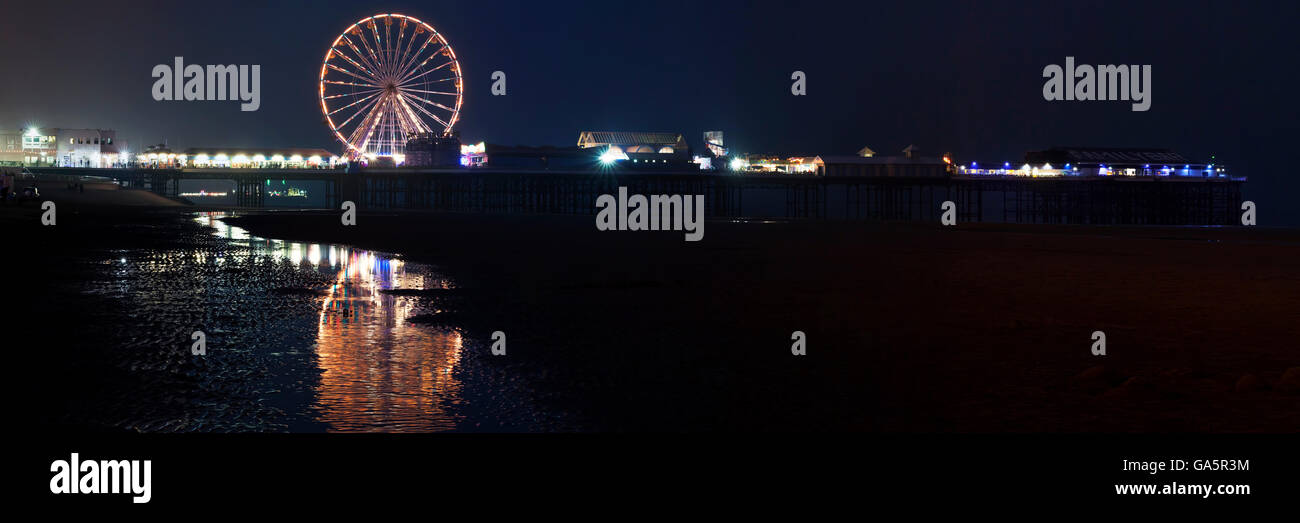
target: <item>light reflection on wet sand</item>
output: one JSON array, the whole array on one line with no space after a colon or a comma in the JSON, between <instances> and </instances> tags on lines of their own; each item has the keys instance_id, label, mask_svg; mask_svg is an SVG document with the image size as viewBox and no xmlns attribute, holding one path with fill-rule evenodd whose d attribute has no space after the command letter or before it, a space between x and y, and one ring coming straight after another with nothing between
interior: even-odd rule
<instances>
[{"instance_id":1,"label":"light reflection on wet sand","mask_svg":"<svg viewBox=\"0 0 1300 523\"><path fill-rule=\"evenodd\" d=\"M412 324L407 321L415 312L417 297L382 294L385 289L423 289L451 287L451 283L425 266L410 264L378 253L346 247L262 239L250 236L245 230L222 223L217 212L196 219L216 229L216 235L240 243L247 242L252 256L268 256L287 259L298 268L334 274L332 285L325 290L320 304L316 348L321 375L312 408L331 431L429 432L455 429L462 418L449 409L461 402L462 383L454 375L464 343L460 332Z\"/></svg>"}]
</instances>

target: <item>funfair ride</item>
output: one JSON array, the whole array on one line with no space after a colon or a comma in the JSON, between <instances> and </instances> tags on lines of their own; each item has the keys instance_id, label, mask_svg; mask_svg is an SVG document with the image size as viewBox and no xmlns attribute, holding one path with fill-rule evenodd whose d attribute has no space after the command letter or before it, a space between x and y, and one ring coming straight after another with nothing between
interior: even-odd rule
<instances>
[{"instance_id":1,"label":"funfair ride","mask_svg":"<svg viewBox=\"0 0 1300 523\"><path fill-rule=\"evenodd\" d=\"M417 133L449 135L457 121L463 100L463 84L461 70L455 54L445 37L427 23L402 14L380 14L362 19L344 30L328 49L320 71L319 88L320 103L327 125L344 146L344 157L355 160L373 160L379 157L389 157L399 164L404 162L407 137Z\"/></svg>"}]
</instances>

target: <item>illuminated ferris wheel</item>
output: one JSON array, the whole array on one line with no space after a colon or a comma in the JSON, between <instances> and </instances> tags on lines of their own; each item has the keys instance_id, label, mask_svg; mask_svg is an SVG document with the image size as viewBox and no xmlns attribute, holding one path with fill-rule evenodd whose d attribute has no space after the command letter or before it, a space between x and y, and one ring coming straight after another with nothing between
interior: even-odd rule
<instances>
[{"instance_id":1,"label":"illuminated ferris wheel","mask_svg":"<svg viewBox=\"0 0 1300 523\"><path fill-rule=\"evenodd\" d=\"M461 71L455 55L447 40L430 25L417 19L399 14L379 14L361 20L347 28L331 45L321 66L319 89L321 108L332 132L345 146L344 155L350 158L387 156L403 161L407 136L420 133L449 134L457 121L463 98L463 85Z\"/></svg>"}]
</instances>

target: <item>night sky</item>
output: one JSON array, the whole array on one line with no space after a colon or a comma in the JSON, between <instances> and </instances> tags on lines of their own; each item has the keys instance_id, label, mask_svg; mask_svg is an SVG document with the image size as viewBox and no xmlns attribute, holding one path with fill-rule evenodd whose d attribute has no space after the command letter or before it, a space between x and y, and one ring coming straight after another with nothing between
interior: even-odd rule
<instances>
[{"instance_id":1,"label":"night sky","mask_svg":"<svg viewBox=\"0 0 1300 523\"><path fill-rule=\"evenodd\" d=\"M403 13L429 22L452 42L466 77L465 103L458 128L464 140L505 144L574 145L581 130L679 130L698 149L703 130L723 130L729 146L741 151L798 154L850 154L866 144L881 154L894 154L911 143L933 153L952 152L958 160L1020 161L1025 151L1059 145L1172 148L1196 162L1215 157L1249 179L1246 196L1259 202L1261 224L1300 224L1300 211L1288 202L1300 186L1292 170L1297 132L1297 3L1198 2L961 2L508 2L479 0L456 2L290 2L270 7L258 2L10 2L0 18L0 127L42 126L111 128L134 149L166 139L172 146L319 147L340 150L323 123L315 94L319 67L329 43L352 22L376 13ZM261 64L261 110L241 113L236 102L155 102L150 95L152 67L178 55L191 64ZM1087 64L1151 64L1153 69L1153 103L1149 112L1133 112L1126 102L1049 102L1042 99L1043 66L1063 63L1067 54ZM490 96L490 75L497 69L508 74L508 96ZM790 74L799 69L808 75L808 96L792 97Z\"/></svg>"}]
</instances>

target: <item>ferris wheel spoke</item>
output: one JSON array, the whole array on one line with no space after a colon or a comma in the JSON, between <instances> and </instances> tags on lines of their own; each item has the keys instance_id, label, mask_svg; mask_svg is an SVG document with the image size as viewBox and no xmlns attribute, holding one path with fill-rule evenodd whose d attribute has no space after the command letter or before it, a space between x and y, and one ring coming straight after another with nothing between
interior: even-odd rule
<instances>
[{"instance_id":1,"label":"ferris wheel spoke","mask_svg":"<svg viewBox=\"0 0 1300 523\"><path fill-rule=\"evenodd\" d=\"M332 80L324 80L323 82L328 84L349 86L369 88L377 88L376 84L361 84L352 82L348 82Z\"/></svg>"},{"instance_id":2,"label":"ferris wheel spoke","mask_svg":"<svg viewBox=\"0 0 1300 523\"><path fill-rule=\"evenodd\" d=\"M406 37L406 26L407 22L405 18L403 18L398 26L398 31L396 39L393 42L393 48L391 54L394 73L397 69L397 66L401 63L402 47L403 41L408 40Z\"/></svg>"},{"instance_id":3,"label":"ferris wheel spoke","mask_svg":"<svg viewBox=\"0 0 1300 523\"><path fill-rule=\"evenodd\" d=\"M362 81L368 81L368 79L350 71L336 65L327 63L327 67L334 70L342 73L347 74Z\"/></svg>"},{"instance_id":4,"label":"ferris wheel spoke","mask_svg":"<svg viewBox=\"0 0 1300 523\"><path fill-rule=\"evenodd\" d=\"M411 106L420 111L426 115L432 118L440 124L446 127L448 126L447 122L443 120L439 117L426 109L422 106L418 104Z\"/></svg>"},{"instance_id":5,"label":"ferris wheel spoke","mask_svg":"<svg viewBox=\"0 0 1300 523\"><path fill-rule=\"evenodd\" d=\"M411 61L404 65L398 71L398 78L402 78L411 70L411 66L420 59L420 55L424 54L424 49L429 48L429 44L438 39L438 33L429 34L429 40L424 40L424 44L418 49L416 49L415 55L411 55ZM422 66L440 52L447 46L441 42L438 42L438 51L434 51L433 55L429 55L429 59L424 59L426 60L419 65Z\"/></svg>"},{"instance_id":6,"label":"ferris wheel spoke","mask_svg":"<svg viewBox=\"0 0 1300 523\"><path fill-rule=\"evenodd\" d=\"M337 127L341 128L345 127L348 123L359 115L371 111L374 106L383 98L373 100L353 113L350 117L340 123ZM335 112L341 111L344 108L342 108Z\"/></svg>"},{"instance_id":7,"label":"ferris wheel spoke","mask_svg":"<svg viewBox=\"0 0 1300 523\"><path fill-rule=\"evenodd\" d=\"M406 67L407 58L410 53L412 45L416 41L421 30L418 25L407 40L407 44L404 50L399 57L398 63L402 64L398 69L400 76ZM414 59L414 55L409 58Z\"/></svg>"},{"instance_id":8,"label":"ferris wheel spoke","mask_svg":"<svg viewBox=\"0 0 1300 523\"><path fill-rule=\"evenodd\" d=\"M368 24L374 38L375 48L379 49L382 53L383 44L378 32L377 25L372 17ZM382 63L378 56L375 57L377 63ZM372 55L374 55L375 51L371 49Z\"/></svg>"},{"instance_id":9,"label":"ferris wheel spoke","mask_svg":"<svg viewBox=\"0 0 1300 523\"><path fill-rule=\"evenodd\" d=\"M400 63L399 55L400 55L402 41L404 40L405 34L405 20L404 18L399 26L397 37L393 42L393 48L390 54L391 58L391 63L394 64L394 70L396 70L396 64Z\"/></svg>"},{"instance_id":10,"label":"ferris wheel spoke","mask_svg":"<svg viewBox=\"0 0 1300 523\"><path fill-rule=\"evenodd\" d=\"M406 78L396 83L400 86L405 85L417 79L437 71L454 63L454 61L443 64L439 66L425 71L417 75ZM419 71L418 67L415 71Z\"/></svg>"},{"instance_id":11,"label":"ferris wheel spoke","mask_svg":"<svg viewBox=\"0 0 1300 523\"><path fill-rule=\"evenodd\" d=\"M385 18L384 21L385 30L383 34L383 40L380 45L381 53L386 68L391 66L392 60L390 53L390 49L392 45L391 31L392 23L390 18Z\"/></svg>"},{"instance_id":12,"label":"ferris wheel spoke","mask_svg":"<svg viewBox=\"0 0 1300 523\"><path fill-rule=\"evenodd\" d=\"M432 60L440 56L445 56L442 51L446 49L445 44L432 54L419 63L408 68L408 70L401 75L398 84L403 83L411 79L412 75L414 75ZM447 63L432 70L439 69L455 61L452 59Z\"/></svg>"},{"instance_id":13,"label":"ferris wheel spoke","mask_svg":"<svg viewBox=\"0 0 1300 523\"><path fill-rule=\"evenodd\" d=\"M334 55L346 61L359 70L368 75L375 81L378 82L378 76L368 68L360 63L357 62L337 48L332 48Z\"/></svg>"},{"instance_id":14,"label":"ferris wheel spoke","mask_svg":"<svg viewBox=\"0 0 1300 523\"><path fill-rule=\"evenodd\" d=\"M382 74L380 71L382 64L372 45L371 41L369 41L364 30L359 30L356 36L361 45L366 51L365 56L367 56L370 63L374 64L377 74ZM375 32L376 36L377 39L377 32Z\"/></svg>"},{"instance_id":15,"label":"ferris wheel spoke","mask_svg":"<svg viewBox=\"0 0 1300 523\"><path fill-rule=\"evenodd\" d=\"M325 96L321 99L327 100L340 98L350 96L358 96L370 93L375 93L365 98L370 98L383 91L382 89L373 89L366 91L359 91ZM342 109L348 107L347 105L339 109ZM364 98L358 101L363 101L366 99Z\"/></svg>"},{"instance_id":16,"label":"ferris wheel spoke","mask_svg":"<svg viewBox=\"0 0 1300 523\"><path fill-rule=\"evenodd\" d=\"M432 128L424 123L416 114L411 105L407 103L405 97L399 94L398 99L402 106L405 110L409 119L415 123L420 132L432 132Z\"/></svg>"},{"instance_id":17,"label":"ferris wheel spoke","mask_svg":"<svg viewBox=\"0 0 1300 523\"><path fill-rule=\"evenodd\" d=\"M367 64L373 69L375 68L375 64L365 55L345 33L342 37L347 43L349 48L352 50L361 61ZM357 38L361 39L360 33Z\"/></svg>"},{"instance_id":18,"label":"ferris wheel spoke","mask_svg":"<svg viewBox=\"0 0 1300 523\"><path fill-rule=\"evenodd\" d=\"M450 112L454 112L454 109L433 101L422 98L413 94L404 93L404 95L425 103L431 105L435 106Z\"/></svg>"},{"instance_id":19,"label":"ferris wheel spoke","mask_svg":"<svg viewBox=\"0 0 1300 523\"><path fill-rule=\"evenodd\" d=\"M398 100L403 110L395 112L408 134L426 132L427 128L422 122L414 113L402 97L398 96Z\"/></svg>"},{"instance_id":20,"label":"ferris wheel spoke","mask_svg":"<svg viewBox=\"0 0 1300 523\"><path fill-rule=\"evenodd\" d=\"M384 40L381 45L382 54L385 66L385 73L391 75L392 71L391 70L393 59L392 52L393 42L391 33L392 23L390 18L385 18L384 25L385 25Z\"/></svg>"},{"instance_id":21,"label":"ferris wheel spoke","mask_svg":"<svg viewBox=\"0 0 1300 523\"><path fill-rule=\"evenodd\" d=\"M358 149L364 151L369 142L374 130L382 118L382 111L385 106L383 101L388 98L385 96L375 110L371 111L358 127L353 131L350 141L355 143L360 140Z\"/></svg>"},{"instance_id":22,"label":"ferris wheel spoke","mask_svg":"<svg viewBox=\"0 0 1300 523\"><path fill-rule=\"evenodd\" d=\"M401 88L401 91L406 92L415 92L429 94L442 95L455 96L459 96L459 93L436 91L422 90L410 88Z\"/></svg>"}]
</instances>

